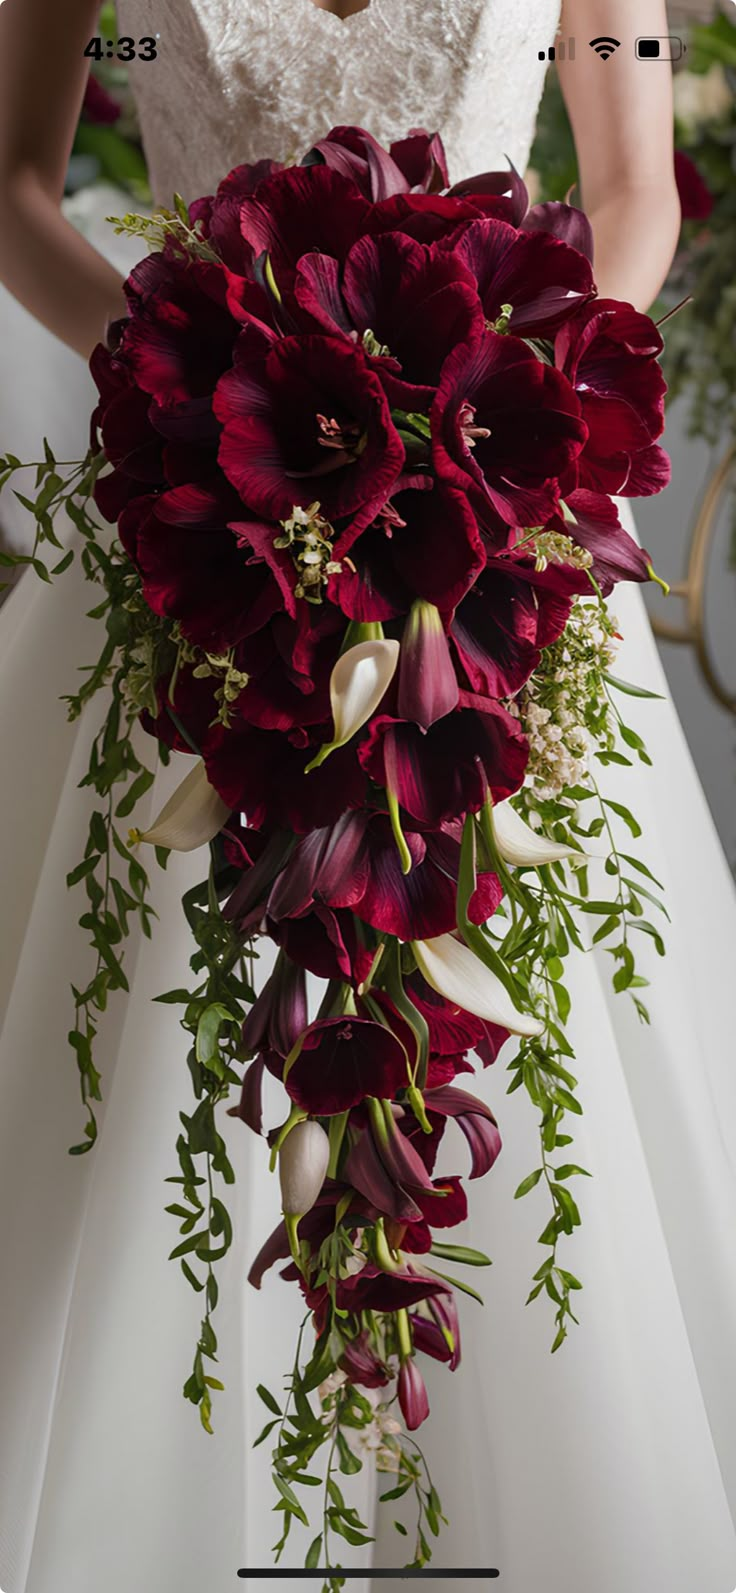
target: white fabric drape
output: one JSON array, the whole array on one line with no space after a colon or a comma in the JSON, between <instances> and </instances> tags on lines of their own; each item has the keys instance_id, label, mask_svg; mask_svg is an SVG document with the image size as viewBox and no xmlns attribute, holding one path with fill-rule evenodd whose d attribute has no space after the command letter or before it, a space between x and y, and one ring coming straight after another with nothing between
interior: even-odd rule
<instances>
[{"instance_id":1,"label":"white fabric drape","mask_svg":"<svg viewBox=\"0 0 736 1593\"><path fill-rule=\"evenodd\" d=\"M77 666L95 657L96 628L82 617L92 602L76 572L50 590L26 575L0 611L0 745L3 749L1 855L0 1234L0 1585L8 1593L124 1593L136 1586L167 1593L227 1593L240 1566L267 1564L277 1535L266 1446L251 1452L265 1415L252 1390L260 1380L277 1392L289 1366L302 1302L274 1275L257 1295L245 1285L246 1266L277 1215L277 1189L266 1173L265 1152L240 1124L226 1123L239 1180L230 1197L237 1239L223 1272L218 1326L225 1395L216 1399L214 1439L180 1397L198 1331L198 1302L167 1255L177 1233L165 1214L180 1109L189 1105L189 1081L176 1009L151 1003L153 995L185 981L192 946L178 899L202 869L197 856L152 871L159 922L135 959L131 998L116 997L99 1025L105 1100L100 1141L89 1158L67 1157L83 1121L66 1034L72 1012L69 981L84 982L91 960L63 879L83 851L90 795L78 791L99 709L69 727L57 694L74 689ZM486 1310L463 1300L464 1362L455 1375L428 1365L433 1418L420 1436L450 1521L436 1553L439 1565L499 1565L505 1593L621 1593L729 1593L736 1581L736 1543L730 1508L736 1500L736 1309L732 983L736 919L731 881L672 706L625 701L629 720L643 731L655 769L605 770L606 790L631 805L644 826L644 856L665 885L670 915L666 962L641 951L650 978L651 1029L640 1027L627 998L610 994L611 960L599 952L574 959L572 1029L585 1112L569 1154L595 1175L578 1188L585 1224L562 1258L584 1280L579 1327L551 1359L551 1318L542 1301L523 1309L546 1211L541 1191L514 1203L512 1190L537 1160L534 1115L520 1093L505 1098L504 1057L476 1083L499 1115L505 1148L490 1178L472 1186L468 1237L495 1257L492 1272L480 1275ZM3 298L3 343L11 349L0 413L2 445L29 452L45 429L67 458L82 450L91 389L83 369ZM621 591L615 605L625 639L617 672L656 691L665 687L638 592ZM373 1563L387 1565L405 1557L388 1510L379 1527ZM466 1146L448 1131L443 1169L463 1170ZM145 806L152 812L182 771L161 771ZM305 1536L295 1533L290 1564L302 1563Z\"/></svg>"}]
</instances>

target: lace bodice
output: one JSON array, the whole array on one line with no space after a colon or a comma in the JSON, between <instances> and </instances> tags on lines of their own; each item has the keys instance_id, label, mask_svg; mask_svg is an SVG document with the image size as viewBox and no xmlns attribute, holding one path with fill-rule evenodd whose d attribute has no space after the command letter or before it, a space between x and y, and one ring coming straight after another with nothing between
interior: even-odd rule
<instances>
[{"instance_id":1,"label":"lace bodice","mask_svg":"<svg viewBox=\"0 0 736 1593\"><path fill-rule=\"evenodd\" d=\"M522 170L528 157L544 75L537 53L552 41L557 24L560 0L379 0L344 20L306 0L155 0L118 0L119 32L136 38L159 33L157 59L130 64L156 200L169 204L175 188L189 200L209 192L233 165L263 157L297 158L333 124L361 124L386 145L419 124L443 135L453 180L504 165L507 154Z\"/></svg>"}]
</instances>

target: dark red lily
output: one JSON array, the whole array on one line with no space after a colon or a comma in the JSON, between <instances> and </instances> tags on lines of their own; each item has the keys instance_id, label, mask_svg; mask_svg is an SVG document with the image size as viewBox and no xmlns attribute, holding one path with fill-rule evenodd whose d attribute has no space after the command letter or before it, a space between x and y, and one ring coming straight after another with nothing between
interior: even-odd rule
<instances>
[{"instance_id":1,"label":"dark red lily","mask_svg":"<svg viewBox=\"0 0 736 1593\"><path fill-rule=\"evenodd\" d=\"M418 1138L413 1124L407 1124L407 1133L427 1166L433 1160L447 1117L454 1118L465 1136L471 1151L471 1179L484 1176L493 1165L502 1147L502 1142L496 1121L489 1107L475 1097L453 1085L444 1085L425 1092L425 1108L434 1132L433 1137L420 1133Z\"/></svg>"},{"instance_id":2,"label":"dark red lily","mask_svg":"<svg viewBox=\"0 0 736 1593\"><path fill-rule=\"evenodd\" d=\"M369 1095L391 1099L407 1081L407 1060L403 1047L387 1027L369 1020L347 1016L317 1021L306 1031L298 1055L285 1076L285 1088L293 1101L312 1115L332 1116L356 1106Z\"/></svg>"},{"instance_id":3,"label":"dark red lily","mask_svg":"<svg viewBox=\"0 0 736 1593\"><path fill-rule=\"evenodd\" d=\"M507 1030L454 1007L428 985L418 970L407 980L407 988L413 1002L428 1022L431 1052L440 1057L454 1057L470 1049L474 1050L485 1066L491 1066L509 1035ZM484 919L478 918L478 922L484 922L493 914L486 911Z\"/></svg>"},{"instance_id":4,"label":"dark red lily","mask_svg":"<svg viewBox=\"0 0 736 1593\"><path fill-rule=\"evenodd\" d=\"M443 1198L423 1197L419 1192L415 1196L416 1202L424 1216L424 1220L406 1224L393 1246L415 1254L427 1254L431 1249L433 1228L451 1228L466 1220L468 1212L467 1198L459 1176L446 1176L434 1180L434 1188ZM387 1237L391 1238L387 1227Z\"/></svg>"},{"instance_id":5,"label":"dark red lily","mask_svg":"<svg viewBox=\"0 0 736 1593\"><path fill-rule=\"evenodd\" d=\"M282 951L278 955L273 972L256 998L243 1023L241 1041L245 1052L274 1051L284 1059L308 1025L308 1009L304 970L292 962Z\"/></svg>"},{"instance_id":6,"label":"dark red lily","mask_svg":"<svg viewBox=\"0 0 736 1593\"><path fill-rule=\"evenodd\" d=\"M367 1114L365 1123L352 1144L345 1163L345 1177L381 1213L403 1223L421 1220L423 1213L415 1197L425 1190L437 1199L432 1182L421 1159L413 1145L398 1126L392 1113L387 1111L381 1114L378 1102L371 1116Z\"/></svg>"},{"instance_id":7,"label":"dark red lily","mask_svg":"<svg viewBox=\"0 0 736 1593\"><path fill-rule=\"evenodd\" d=\"M592 572L606 596L617 582L623 580L643 582L650 579L651 557L646 551L639 546L621 524L615 504L606 496L580 487L568 495L566 503L574 517L574 522L557 517L552 525L590 552L593 558Z\"/></svg>"},{"instance_id":8,"label":"dark red lily","mask_svg":"<svg viewBox=\"0 0 736 1593\"><path fill-rule=\"evenodd\" d=\"M451 1371L456 1370L461 1361L461 1341L459 1317L454 1293L449 1290L445 1293L434 1295L423 1302L427 1315L417 1312L409 1314L414 1348L428 1354L433 1358L448 1363Z\"/></svg>"},{"instance_id":9,"label":"dark red lily","mask_svg":"<svg viewBox=\"0 0 736 1593\"><path fill-rule=\"evenodd\" d=\"M338 1366L347 1374L349 1382L360 1386L374 1388L386 1386L391 1380L391 1373L377 1355L371 1345L367 1329L363 1329L359 1334L348 1342L338 1362Z\"/></svg>"},{"instance_id":10,"label":"dark red lily","mask_svg":"<svg viewBox=\"0 0 736 1593\"><path fill-rule=\"evenodd\" d=\"M458 712L437 721L427 732L384 714L375 717L359 750L360 763L377 783L394 793L402 808L416 820L433 828L483 806L489 785L495 800L502 800L520 788L528 759L528 746L516 720L496 701L461 691Z\"/></svg>"}]
</instances>

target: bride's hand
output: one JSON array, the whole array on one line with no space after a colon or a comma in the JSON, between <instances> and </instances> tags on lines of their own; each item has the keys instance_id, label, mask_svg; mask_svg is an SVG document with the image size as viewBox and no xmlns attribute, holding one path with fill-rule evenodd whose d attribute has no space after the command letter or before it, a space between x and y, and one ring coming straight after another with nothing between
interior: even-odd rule
<instances>
[{"instance_id":1,"label":"bride's hand","mask_svg":"<svg viewBox=\"0 0 736 1593\"><path fill-rule=\"evenodd\" d=\"M86 358L104 335L107 318L125 313L121 276L64 218L60 209L67 166L84 93L88 68L83 49L98 25L99 0L5 0L0 6L0 280L35 317Z\"/></svg>"},{"instance_id":2,"label":"bride's hand","mask_svg":"<svg viewBox=\"0 0 736 1593\"><path fill-rule=\"evenodd\" d=\"M635 57L635 39L642 35L665 37L670 32L664 0L596 0L563 0L560 37L576 39L575 59L558 62L558 72L576 143L582 203L592 224L595 244L594 272L600 294L630 301L644 311L653 303L669 269L679 236L680 210L673 168L673 117L671 69L665 61L647 62ZM612 22L621 45L606 61L588 48L588 41L611 32Z\"/></svg>"}]
</instances>

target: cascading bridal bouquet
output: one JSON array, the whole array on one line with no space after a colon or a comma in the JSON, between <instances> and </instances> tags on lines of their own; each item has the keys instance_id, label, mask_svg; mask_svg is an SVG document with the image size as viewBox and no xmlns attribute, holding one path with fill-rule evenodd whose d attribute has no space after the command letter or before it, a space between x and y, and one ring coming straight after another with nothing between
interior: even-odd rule
<instances>
[{"instance_id":1,"label":"cascading bridal bouquet","mask_svg":"<svg viewBox=\"0 0 736 1593\"><path fill-rule=\"evenodd\" d=\"M458 1080L516 1036L509 1089L525 1088L540 1115L540 1159L516 1194L544 1181L552 1204L530 1299L545 1292L555 1307L554 1350L565 1338L579 1281L558 1260L559 1241L579 1223L564 1114L580 1112L565 1025L570 1006L563 965L591 913L614 958L614 984L642 1006L632 931L660 938L641 901L655 900L646 864L619 849L613 826L637 821L599 791L592 765L647 757L639 736L623 723L611 693L633 689L612 675L616 630L604 602L617 581L653 577L649 560L621 526L611 494L650 494L666 484L660 334L629 305L596 297L587 219L566 204L532 206L514 170L449 186L440 139L416 131L386 152L359 128L336 128L295 167L267 161L230 172L212 198L119 223L153 247L126 281L128 310L91 357L99 395L88 458L62 475L48 446L27 505L37 518L35 569L63 506L81 532L84 573L105 592L94 611L107 631L101 657L69 704L73 718L101 687L108 707L84 783L100 795L84 858L68 877L86 891L82 920L98 956L92 980L75 994L74 1046L88 1118L82 1152L96 1139L96 1016L126 980L121 945L132 912L151 934L141 842L165 865L170 850L210 846L209 877L183 900L196 945L193 986L158 998L182 1005L196 1105L180 1118L176 1259L204 1302L201 1331L185 1393L211 1431L217 1263L232 1240L223 1187L233 1181L221 1109L235 1088L230 1114L263 1135L263 1071L283 1082L284 1113L265 1136L281 1180L283 1220L252 1262L254 1286L274 1263L302 1290L307 1310L284 1402L263 1387L284 1542L294 1519L309 1524L304 1504L315 1452L327 1446L325 1505L307 1564L333 1568L334 1533L356 1545L370 1538L337 1482L373 1456L390 1477L387 1500L415 1489L419 1517L412 1564L426 1564L442 1508L413 1435L429 1412L420 1357L460 1363L457 1289L480 1299L454 1269L488 1265L488 1256L447 1239L468 1212L463 1175L436 1172L446 1128L454 1168L458 1127L470 1148L470 1180L490 1171L502 1145L492 1111ZM189 771L149 829L120 830L153 778L133 745L137 721ZM604 838L611 899L589 898L586 837ZM265 935L278 947L272 974L255 994L254 946ZM110 544L92 520L90 500L119 533ZM308 1009L307 972L324 982L318 1011ZM0 481L24 467L8 455Z\"/></svg>"}]
</instances>

